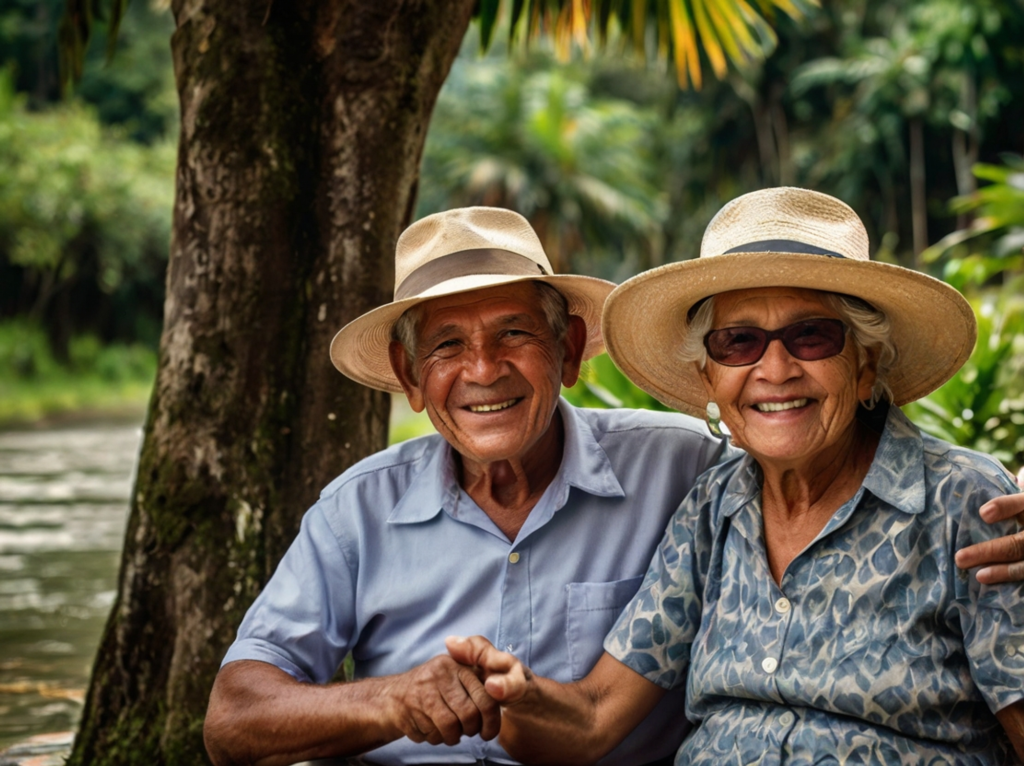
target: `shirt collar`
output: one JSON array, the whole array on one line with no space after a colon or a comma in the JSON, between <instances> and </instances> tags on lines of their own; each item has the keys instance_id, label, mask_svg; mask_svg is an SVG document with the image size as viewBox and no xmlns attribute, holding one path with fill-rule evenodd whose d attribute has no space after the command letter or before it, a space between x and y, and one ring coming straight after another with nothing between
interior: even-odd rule
<instances>
[{"instance_id":1,"label":"shirt collar","mask_svg":"<svg viewBox=\"0 0 1024 766\"><path fill-rule=\"evenodd\" d=\"M584 415L563 398L559 399L558 410L563 419L565 439L561 466L553 481L554 501L552 511L560 509L567 501L570 488L574 487L593 495L603 497L623 497L625 493L604 450L598 442L592 427ZM422 464L403 495L388 518L389 523L417 523L432 519L444 508L452 509L456 506L459 492L450 445L439 436L430 439L421 459Z\"/></svg>"},{"instance_id":2,"label":"shirt collar","mask_svg":"<svg viewBox=\"0 0 1024 766\"><path fill-rule=\"evenodd\" d=\"M924 511L926 495L923 442L919 431L897 406L890 406L882 435L871 466L862 484L863 488L885 502L906 513L915 514ZM750 500L760 496L762 476L759 466L751 456L745 454L734 474L730 478L721 512L726 516L732 516Z\"/></svg>"},{"instance_id":3,"label":"shirt collar","mask_svg":"<svg viewBox=\"0 0 1024 766\"><path fill-rule=\"evenodd\" d=\"M591 425L582 412L574 407L564 398L560 398L558 406L565 428L565 442L561 468L555 480L563 482L566 487L575 487L590 494L601 497L623 497L625 493L604 450L598 442ZM566 498L561 498L558 506L564 505Z\"/></svg>"},{"instance_id":4,"label":"shirt collar","mask_svg":"<svg viewBox=\"0 0 1024 766\"><path fill-rule=\"evenodd\" d=\"M405 524L424 522L434 518L445 506L454 507L458 494L458 485L456 480L450 445L437 433L425 440L427 445L420 459L421 464L409 484L405 492L388 517L388 523Z\"/></svg>"},{"instance_id":5,"label":"shirt collar","mask_svg":"<svg viewBox=\"0 0 1024 766\"><path fill-rule=\"evenodd\" d=\"M920 432L898 407L890 406L884 430L871 467L863 483L864 488L872 492L875 496L905 513L917 514L925 510L926 491L923 441Z\"/></svg>"}]
</instances>

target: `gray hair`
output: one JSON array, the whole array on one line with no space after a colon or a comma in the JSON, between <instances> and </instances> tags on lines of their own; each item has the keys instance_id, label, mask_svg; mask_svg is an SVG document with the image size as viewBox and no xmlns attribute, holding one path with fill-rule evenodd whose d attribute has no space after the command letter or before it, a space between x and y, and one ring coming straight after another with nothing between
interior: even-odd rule
<instances>
[{"instance_id":1,"label":"gray hair","mask_svg":"<svg viewBox=\"0 0 1024 766\"><path fill-rule=\"evenodd\" d=\"M849 326L855 344L858 368L865 363L868 350L875 350L877 355L876 379L870 399L862 404L869 410L882 400L892 401L892 392L888 382L890 374L898 359L898 351L891 336L892 328L889 317L860 298L844 294L816 290L824 305L833 311ZM706 366L707 355L702 340L711 329L714 312L714 295L702 301L688 322L688 334L680 350L681 360L697 362L701 370Z\"/></svg>"},{"instance_id":2,"label":"gray hair","mask_svg":"<svg viewBox=\"0 0 1024 766\"><path fill-rule=\"evenodd\" d=\"M532 280L536 295L548 325L558 344L562 344L566 338L569 322L568 302L563 294L552 286L538 280ZM415 361L419 327L422 317L424 303L419 303L404 312L395 322L392 328L392 340L400 342L405 351L411 369L415 371Z\"/></svg>"}]
</instances>

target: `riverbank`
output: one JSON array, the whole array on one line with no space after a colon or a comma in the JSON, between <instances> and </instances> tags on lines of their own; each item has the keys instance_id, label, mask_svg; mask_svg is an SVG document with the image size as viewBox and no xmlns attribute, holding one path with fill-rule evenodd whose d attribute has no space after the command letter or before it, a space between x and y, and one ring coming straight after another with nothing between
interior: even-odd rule
<instances>
[{"instance_id":1,"label":"riverbank","mask_svg":"<svg viewBox=\"0 0 1024 766\"><path fill-rule=\"evenodd\" d=\"M71 338L65 359L58 359L53 353L43 329L25 321L11 320L0 324L0 428L35 426L100 417L122 418L128 416L141 420L151 392L156 372L156 352L140 344L102 344L94 336L86 335Z\"/></svg>"}]
</instances>

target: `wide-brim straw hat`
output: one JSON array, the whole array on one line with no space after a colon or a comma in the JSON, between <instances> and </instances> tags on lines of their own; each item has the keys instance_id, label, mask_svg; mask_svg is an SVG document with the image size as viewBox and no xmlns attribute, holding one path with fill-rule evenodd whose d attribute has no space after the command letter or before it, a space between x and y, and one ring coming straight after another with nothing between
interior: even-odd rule
<instances>
[{"instance_id":1,"label":"wide-brim straw hat","mask_svg":"<svg viewBox=\"0 0 1024 766\"><path fill-rule=\"evenodd\" d=\"M694 362L680 360L680 350L688 331L688 312L699 300L731 290L780 286L806 288L859 297L887 315L899 359L887 378L896 406L913 401L940 387L971 355L978 331L971 306L958 291L941 281L912 270L870 260L867 232L857 214L842 201L815 191L783 187L748 193L727 204L706 227L699 259L658 267L625 281L609 297L602 320L608 354L630 380L662 402L678 410L703 418L708 398Z\"/></svg>"},{"instance_id":2,"label":"wide-brim straw hat","mask_svg":"<svg viewBox=\"0 0 1024 766\"><path fill-rule=\"evenodd\" d=\"M398 393L403 391L390 366L389 352L394 322L409 308L434 298L529 280L545 282L555 288L566 298L570 315L579 315L587 325L587 340L583 358L588 359L602 352L601 313L605 299L616 285L607 281L590 277L554 274L549 260L533 228L523 216L510 210L487 207L470 207L447 211L426 217L409 226L399 238L396 249L394 301L364 314L343 327L333 339L330 351L332 363L345 375L372 388Z\"/></svg>"}]
</instances>

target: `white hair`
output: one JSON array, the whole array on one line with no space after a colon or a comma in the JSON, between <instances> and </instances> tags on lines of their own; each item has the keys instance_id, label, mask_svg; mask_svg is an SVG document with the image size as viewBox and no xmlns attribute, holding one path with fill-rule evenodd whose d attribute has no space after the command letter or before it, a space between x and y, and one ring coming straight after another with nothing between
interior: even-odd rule
<instances>
[{"instance_id":1,"label":"white hair","mask_svg":"<svg viewBox=\"0 0 1024 766\"><path fill-rule=\"evenodd\" d=\"M862 367L867 361L868 352L873 350L876 354L876 379L870 399L862 404L869 410L882 400L892 401L892 392L888 382L889 376L898 359L898 351L891 335L891 322L885 314L858 297L825 291L814 291L819 295L824 305L838 315L850 329L857 354L857 367ZM703 342L705 336L713 327L714 295L691 307L692 316L688 317L688 334L679 352L682 360L696 362L701 370L706 366L707 354Z\"/></svg>"},{"instance_id":2,"label":"white hair","mask_svg":"<svg viewBox=\"0 0 1024 766\"><path fill-rule=\"evenodd\" d=\"M538 280L531 280L531 284L535 287L536 295L548 325L558 344L562 344L566 338L569 322L568 302L562 293L552 286ZM397 341L403 346L411 369L415 372L415 360L418 341L418 333L425 303L419 303L404 312L395 322L392 328L392 340Z\"/></svg>"}]
</instances>

